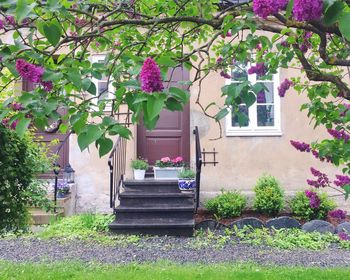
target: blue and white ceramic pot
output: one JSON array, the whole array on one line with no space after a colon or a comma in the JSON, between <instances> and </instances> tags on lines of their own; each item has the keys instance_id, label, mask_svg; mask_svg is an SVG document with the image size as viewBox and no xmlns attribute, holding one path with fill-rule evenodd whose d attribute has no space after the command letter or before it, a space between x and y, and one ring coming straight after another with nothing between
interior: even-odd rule
<instances>
[{"instance_id":1,"label":"blue and white ceramic pot","mask_svg":"<svg viewBox=\"0 0 350 280\"><path fill-rule=\"evenodd\" d=\"M194 179L183 179L179 178L178 181L178 185L180 190L183 191L193 191L196 187L196 180Z\"/></svg>"}]
</instances>

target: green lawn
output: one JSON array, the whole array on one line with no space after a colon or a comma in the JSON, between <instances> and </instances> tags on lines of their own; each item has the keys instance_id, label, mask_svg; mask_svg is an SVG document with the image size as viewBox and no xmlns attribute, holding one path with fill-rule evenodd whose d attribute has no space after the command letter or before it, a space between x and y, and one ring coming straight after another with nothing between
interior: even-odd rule
<instances>
[{"instance_id":1,"label":"green lawn","mask_svg":"<svg viewBox=\"0 0 350 280\"><path fill-rule=\"evenodd\" d=\"M84 264L71 262L50 264L17 264L5 262L0 262L0 280L23 279L30 279L37 280L46 279L55 280L60 279L64 280L71 279L92 279L96 280L115 279L121 279L130 280L134 279L165 280L169 280L174 279L178 280L211 279L216 279L223 280L227 279L234 280L258 280L262 279L271 280L287 280L291 279L300 280L309 280L313 279L322 280L335 280L339 279L343 280L350 279L350 268L341 268L331 269L309 268L264 267L253 265L221 264L219 265L172 265L163 263L138 265L138 264L119 266L92 264Z\"/></svg>"}]
</instances>

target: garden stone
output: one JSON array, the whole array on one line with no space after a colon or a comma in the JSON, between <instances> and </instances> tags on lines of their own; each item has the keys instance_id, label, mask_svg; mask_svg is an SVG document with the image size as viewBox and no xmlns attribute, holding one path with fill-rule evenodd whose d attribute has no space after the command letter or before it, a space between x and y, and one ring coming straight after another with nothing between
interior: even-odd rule
<instances>
[{"instance_id":1,"label":"garden stone","mask_svg":"<svg viewBox=\"0 0 350 280\"><path fill-rule=\"evenodd\" d=\"M336 233L345 232L349 234L350 234L350 222L344 222L340 224L336 227Z\"/></svg>"},{"instance_id":2,"label":"garden stone","mask_svg":"<svg viewBox=\"0 0 350 280\"><path fill-rule=\"evenodd\" d=\"M265 226L263 222L260 220L256 218L250 217L252 218L247 217L249 218L244 218L236 221L229 225L230 228L233 228L235 225L238 229L242 229L246 226L254 228L262 228Z\"/></svg>"},{"instance_id":3,"label":"garden stone","mask_svg":"<svg viewBox=\"0 0 350 280\"><path fill-rule=\"evenodd\" d=\"M196 223L195 229L198 230L214 230L216 229L218 225L217 221L213 220L205 220L201 222L200 221L197 225Z\"/></svg>"},{"instance_id":4,"label":"garden stone","mask_svg":"<svg viewBox=\"0 0 350 280\"><path fill-rule=\"evenodd\" d=\"M280 217L271 219L266 222L266 226L269 228L281 229L284 228L300 228L301 226L301 224L295 219L287 216L284 216Z\"/></svg>"},{"instance_id":5,"label":"garden stone","mask_svg":"<svg viewBox=\"0 0 350 280\"><path fill-rule=\"evenodd\" d=\"M306 223L302 226L302 230L308 232L313 232L315 231L321 233L329 233L327 232L334 233L335 231L335 230L332 224L328 222L321 220L313 220L311 221Z\"/></svg>"}]
</instances>

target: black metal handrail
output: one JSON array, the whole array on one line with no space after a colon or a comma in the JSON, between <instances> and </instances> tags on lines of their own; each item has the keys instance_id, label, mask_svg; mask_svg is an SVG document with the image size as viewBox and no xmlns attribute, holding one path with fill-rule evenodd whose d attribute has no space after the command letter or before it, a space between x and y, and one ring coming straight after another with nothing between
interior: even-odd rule
<instances>
[{"instance_id":1,"label":"black metal handrail","mask_svg":"<svg viewBox=\"0 0 350 280\"><path fill-rule=\"evenodd\" d=\"M197 125L193 131L194 136L195 134L195 143L196 163L196 210L198 209L200 201L200 183L201 175L202 159L202 155L198 128Z\"/></svg>"},{"instance_id":2,"label":"black metal handrail","mask_svg":"<svg viewBox=\"0 0 350 280\"><path fill-rule=\"evenodd\" d=\"M57 158L53 165L53 171L55 175L54 194L54 212L56 212L57 197L58 187L58 179L61 167L58 161L59 161L58 155L61 150L68 140L70 136L72 133L72 131L70 131L65 137L56 150L54 154Z\"/></svg>"},{"instance_id":3,"label":"black metal handrail","mask_svg":"<svg viewBox=\"0 0 350 280\"><path fill-rule=\"evenodd\" d=\"M108 159L108 164L110 172L110 207L114 210L116 206L115 204L117 199L119 199L120 187L122 185L124 178L126 166L126 147L127 139L119 136Z\"/></svg>"}]
</instances>

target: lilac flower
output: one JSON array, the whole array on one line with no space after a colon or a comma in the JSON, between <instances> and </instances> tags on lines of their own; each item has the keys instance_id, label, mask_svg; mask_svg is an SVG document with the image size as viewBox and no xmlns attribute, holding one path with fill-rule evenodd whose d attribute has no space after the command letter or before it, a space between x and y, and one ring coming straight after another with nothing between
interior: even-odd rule
<instances>
[{"instance_id":1,"label":"lilac flower","mask_svg":"<svg viewBox=\"0 0 350 280\"><path fill-rule=\"evenodd\" d=\"M140 76L141 82L141 89L145 92L151 93L154 92L161 92L164 88L162 81L162 80L159 67L153 59L149 57L145 60L141 70Z\"/></svg>"},{"instance_id":2,"label":"lilac flower","mask_svg":"<svg viewBox=\"0 0 350 280\"><path fill-rule=\"evenodd\" d=\"M321 0L296 0L294 1L293 14L295 19L299 21L319 20L322 14L323 6L323 1Z\"/></svg>"},{"instance_id":3,"label":"lilac flower","mask_svg":"<svg viewBox=\"0 0 350 280\"><path fill-rule=\"evenodd\" d=\"M288 79L285 79L280 85L278 88L278 92L280 97L284 97L286 93L286 92L293 84L293 82Z\"/></svg>"},{"instance_id":4,"label":"lilac flower","mask_svg":"<svg viewBox=\"0 0 350 280\"><path fill-rule=\"evenodd\" d=\"M231 79L231 75L230 75L227 73L223 71L222 72L221 70L220 75L226 79Z\"/></svg>"},{"instance_id":5,"label":"lilac flower","mask_svg":"<svg viewBox=\"0 0 350 280\"><path fill-rule=\"evenodd\" d=\"M48 92L52 91L53 87L53 85L52 81L42 81L41 84L46 92Z\"/></svg>"},{"instance_id":6,"label":"lilac flower","mask_svg":"<svg viewBox=\"0 0 350 280\"><path fill-rule=\"evenodd\" d=\"M347 212L343 210L339 209L334 210L330 211L329 210L328 214L330 217L343 220L344 219L346 218Z\"/></svg>"},{"instance_id":7,"label":"lilac flower","mask_svg":"<svg viewBox=\"0 0 350 280\"><path fill-rule=\"evenodd\" d=\"M75 25L79 27L82 27L87 24L87 21L85 19L81 19L77 17L75 19Z\"/></svg>"},{"instance_id":8,"label":"lilac flower","mask_svg":"<svg viewBox=\"0 0 350 280\"><path fill-rule=\"evenodd\" d=\"M11 129L15 130L17 125L19 121L18 119L17 119L13 121L10 126Z\"/></svg>"},{"instance_id":9,"label":"lilac flower","mask_svg":"<svg viewBox=\"0 0 350 280\"><path fill-rule=\"evenodd\" d=\"M9 118L4 118L3 120L2 118L1 124L5 126L7 126L9 121Z\"/></svg>"},{"instance_id":10,"label":"lilac flower","mask_svg":"<svg viewBox=\"0 0 350 280\"><path fill-rule=\"evenodd\" d=\"M341 232L337 234L339 235L338 236L341 241L350 241L350 236L345 232Z\"/></svg>"},{"instance_id":11,"label":"lilac flower","mask_svg":"<svg viewBox=\"0 0 350 280\"><path fill-rule=\"evenodd\" d=\"M254 66L252 66L248 69L248 73L249 75L253 74L257 74L258 76L262 76L266 74L266 68L264 63L258 63Z\"/></svg>"},{"instance_id":12,"label":"lilac flower","mask_svg":"<svg viewBox=\"0 0 350 280\"><path fill-rule=\"evenodd\" d=\"M269 16L277 13L279 8L276 4L274 0L253 0L253 12L258 16L265 19Z\"/></svg>"},{"instance_id":13,"label":"lilac flower","mask_svg":"<svg viewBox=\"0 0 350 280\"><path fill-rule=\"evenodd\" d=\"M313 176L317 177L317 180L309 180L308 178L307 182L309 185L314 187L317 188L324 187L322 188L329 186L330 182L327 175L312 167L310 169Z\"/></svg>"},{"instance_id":14,"label":"lilac flower","mask_svg":"<svg viewBox=\"0 0 350 280\"><path fill-rule=\"evenodd\" d=\"M309 197L309 203L310 207L314 209L319 208L319 207L321 203L321 201L316 192L314 192L310 190L305 190L305 194L308 199Z\"/></svg>"},{"instance_id":15,"label":"lilac flower","mask_svg":"<svg viewBox=\"0 0 350 280\"><path fill-rule=\"evenodd\" d=\"M216 63L217 64L221 64L223 60L223 58L221 56L217 58Z\"/></svg>"},{"instance_id":16,"label":"lilac flower","mask_svg":"<svg viewBox=\"0 0 350 280\"><path fill-rule=\"evenodd\" d=\"M6 16L6 18L5 18L7 23L13 26L15 26L16 25L15 20L13 16Z\"/></svg>"},{"instance_id":17,"label":"lilac flower","mask_svg":"<svg viewBox=\"0 0 350 280\"><path fill-rule=\"evenodd\" d=\"M4 24L3 20L0 19L0 29L3 29L4 28Z\"/></svg>"},{"instance_id":18,"label":"lilac flower","mask_svg":"<svg viewBox=\"0 0 350 280\"><path fill-rule=\"evenodd\" d=\"M232 36L232 33L229 31L225 34L221 34L222 39L223 38L230 37Z\"/></svg>"},{"instance_id":19,"label":"lilac flower","mask_svg":"<svg viewBox=\"0 0 350 280\"><path fill-rule=\"evenodd\" d=\"M13 102L11 105L11 106L14 111L18 111L23 109L23 107L21 103Z\"/></svg>"},{"instance_id":20,"label":"lilac flower","mask_svg":"<svg viewBox=\"0 0 350 280\"><path fill-rule=\"evenodd\" d=\"M339 187L344 187L346 185L350 185L350 177L349 177L345 175L336 175L336 179L338 179L334 181L334 184Z\"/></svg>"},{"instance_id":21,"label":"lilac flower","mask_svg":"<svg viewBox=\"0 0 350 280\"><path fill-rule=\"evenodd\" d=\"M277 5L279 9L283 10L286 9L287 6L289 2L289 0L277 0L276 2L276 6Z\"/></svg>"},{"instance_id":22,"label":"lilac flower","mask_svg":"<svg viewBox=\"0 0 350 280\"><path fill-rule=\"evenodd\" d=\"M311 150L310 145L306 143L293 140L290 141L290 142L293 147L302 152L310 152Z\"/></svg>"},{"instance_id":23,"label":"lilac flower","mask_svg":"<svg viewBox=\"0 0 350 280\"><path fill-rule=\"evenodd\" d=\"M23 59L18 59L16 62L16 68L21 77L26 79L34 83L40 83L42 75L43 75L44 71L45 70L41 67L27 62Z\"/></svg>"},{"instance_id":24,"label":"lilac flower","mask_svg":"<svg viewBox=\"0 0 350 280\"><path fill-rule=\"evenodd\" d=\"M331 129L327 129L327 132L336 139L340 140L344 140L344 142L348 142L350 139L350 135L348 134L343 130L337 131L339 130Z\"/></svg>"}]
</instances>

